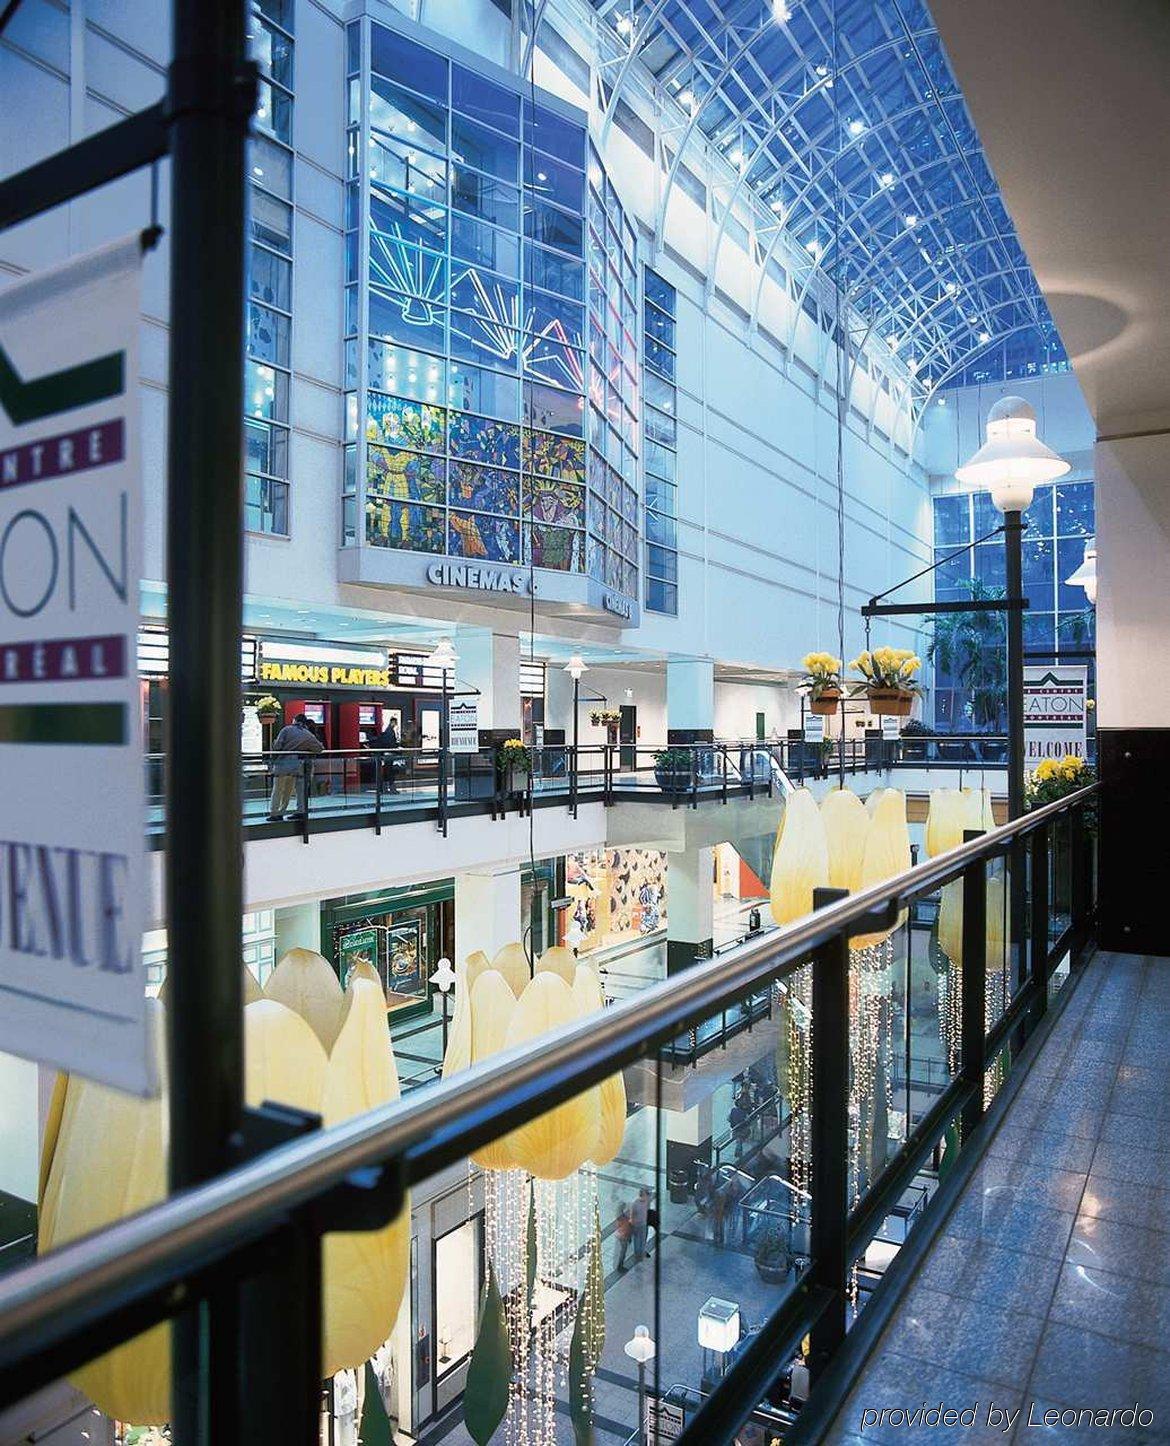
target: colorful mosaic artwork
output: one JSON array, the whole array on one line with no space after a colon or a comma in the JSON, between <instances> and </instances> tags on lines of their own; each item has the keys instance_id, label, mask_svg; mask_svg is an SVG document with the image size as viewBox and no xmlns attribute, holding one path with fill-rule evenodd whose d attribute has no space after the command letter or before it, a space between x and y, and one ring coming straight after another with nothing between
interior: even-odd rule
<instances>
[{"instance_id":1,"label":"colorful mosaic artwork","mask_svg":"<svg viewBox=\"0 0 1170 1446\"><path fill-rule=\"evenodd\" d=\"M443 509L368 497L366 505L366 541L375 546L406 550L436 553L443 553L445 549L445 513Z\"/></svg>"},{"instance_id":2,"label":"colorful mosaic artwork","mask_svg":"<svg viewBox=\"0 0 1170 1446\"><path fill-rule=\"evenodd\" d=\"M535 566L559 571L578 572L583 571L584 555L584 534L570 529L535 522L526 532L530 535L531 558Z\"/></svg>"},{"instance_id":3,"label":"colorful mosaic artwork","mask_svg":"<svg viewBox=\"0 0 1170 1446\"><path fill-rule=\"evenodd\" d=\"M367 398L366 437L369 442L409 448L436 453L445 451L446 413L444 408L369 391Z\"/></svg>"},{"instance_id":4,"label":"colorful mosaic artwork","mask_svg":"<svg viewBox=\"0 0 1170 1446\"><path fill-rule=\"evenodd\" d=\"M520 430L518 426L477 416L452 413L450 421L450 447L452 455L500 467L520 468Z\"/></svg>"},{"instance_id":5,"label":"colorful mosaic artwork","mask_svg":"<svg viewBox=\"0 0 1170 1446\"><path fill-rule=\"evenodd\" d=\"M582 528L585 523L585 493L580 486L538 477L526 478L525 511L530 510L533 521Z\"/></svg>"},{"instance_id":6,"label":"colorful mosaic artwork","mask_svg":"<svg viewBox=\"0 0 1170 1446\"><path fill-rule=\"evenodd\" d=\"M586 482L586 448L583 440L557 435L542 431L526 431L524 435L524 470L549 477L582 485Z\"/></svg>"},{"instance_id":7,"label":"colorful mosaic artwork","mask_svg":"<svg viewBox=\"0 0 1170 1446\"><path fill-rule=\"evenodd\" d=\"M370 445L367 449L367 490L382 497L443 504L445 496L446 461L419 453Z\"/></svg>"},{"instance_id":8,"label":"colorful mosaic artwork","mask_svg":"<svg viewBox=\"0 0 1170 1446\"><path fill-rule=\"evenodd\" d=\"M449 555L513 563L519 561L519 522L503 518L467 512L451 511L449 518Z\"/></svg>"},{"instance_id":9,"label":"colorful mosaic artwork","mask_svg":"<svg viewBox=\"0 0 1170 1446\"><path fill-rule=\"evenodd\" d=\"M514 516L518 515L520 503L519 474L496 468L485 467L463 462L452 462L450 476L450 505L485 512L499 513Z\"/></svg>"}]
</instances>

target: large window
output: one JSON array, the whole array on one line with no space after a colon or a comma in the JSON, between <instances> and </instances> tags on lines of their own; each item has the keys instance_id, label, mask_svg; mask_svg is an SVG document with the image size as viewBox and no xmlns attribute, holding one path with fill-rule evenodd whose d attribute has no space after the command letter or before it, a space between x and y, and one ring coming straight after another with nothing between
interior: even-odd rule
<instances>
[{"instance_id":1,"label":"large window","mask_svg":"<svg viewBox=\"0 0 1170 1446\"><path fill-rule=\"evenodd\" d=\"M649 610L677 616L678 598L676 359L676 289L647 267L644 272L644 363L645 499L646 605Z\"/></svg>"},{"instance_id":2,"label":"large window","mask_svg":"<svg viewBox=\"0 0 1170 1446\"><path fill-rule=\"evenodd\" d=\"M1095 642L1095 616L1082 588L1064 582L1082 562L1085 542L1095 531L1094 497L1092 480L1071 480L1036 488L1032 504L1024 514L1023 588L1029 604L1023 624L1026 661L1039 663L1072 658L1090 662ZM936 600L953 601L1005 588L1005 553L1002 535L991 536L1003 521L986 492L936 495L933 501L935 562L940 564L934 574ZM980 711L979 699L973 697L972 670L964 677L957 668L936 667L933 695L936 725L961 732ZM976 542L965 553L958 550Z\"/></svg>"},{"instance_id":3,"label":"large window","mask_svg":"<svg viewBox=\"0 0 1170 1446\"><path fill-rule=\"evenodd\" d=\"M632 598L638 596L637 379L635 234L580 124L541 99L473 73L447 57L370 21L369 74L363 91L361 22L350 26L349 196L347 206L347 439L343 489L343 543L538 566L588 575ZM368 118L369 156L361 161Z\"/></svg>"},{"instance_id":4,"label":"large window","mask_svg":"<svg viewBox=\"0 0 1170 1446\"><path fill-rule=\"evenodd\" d=\"M260 70L259 98L254 118L256 133L249 142L249 174L251 181L251 234L248 255L245 396L245 520L249 531L286 535L289 531L289 411L291 355L293 155L292 150L294 59L292 3L280 4L273 0L255 0L247 21L249 53Z\"/></svg>"}]
</instances>

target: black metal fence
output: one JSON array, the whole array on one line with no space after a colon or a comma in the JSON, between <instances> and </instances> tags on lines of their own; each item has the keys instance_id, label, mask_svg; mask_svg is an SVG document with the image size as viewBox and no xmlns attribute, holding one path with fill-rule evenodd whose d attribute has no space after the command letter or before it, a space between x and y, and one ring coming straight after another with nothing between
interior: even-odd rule
<instances>
[{"instance_id":1,"label":"black metal fence","mask_svg":"<svg viewBox=\"0 0 1170 1446\"><path fill-rule=\"evenodd\" d=\"M813 1391L794 1428L794 1438L814 1439L850 1384L850 1362L877 1328L897 1280L894 1270L846 1335L853 1263L950 1131L960 1131L964 1149L901 1251L910 1260L981 1144L990 1070L1002 1077L991 1110L1001 1109L1021 1061L1027 1062L1046 1030L1054 970L1075 967L1092 938L1095 884L1092 821L1095 785L854 896L820 890L815 912L790 927L753 938L589 1020L323 1132L313 1120L273 1106L247 1112L241 1165L90 1237L65 1246L0 1281L0 1406L8 1405L150 1326L202 1302L205 1328L214 1339L222 1312L247 1324L238 1334L240 1360L220 1361L200 1385L223 1431L221 1439L308 1445L318 1433L316 1387L321 1355L320 1245L325 1230L378 1228L396 1216L408 1189L614 1073L663 1060L695 1027L811 970L812 1037L808 1113L811 1213L808 1254L776 1305L687 1421L684 1442L724 1443L774 1390L778 1372L804 1336L811 1334ZM962 890L962 995L958 1069L906 1130L904 1138L849 1206L850 938L895 927L911 905L949 884ZM993 1019L987 1013L991 913L989 871L1007 863L1027 871L1027 927L993 969L1009 984Z\"/></svg>"}]
</instances>

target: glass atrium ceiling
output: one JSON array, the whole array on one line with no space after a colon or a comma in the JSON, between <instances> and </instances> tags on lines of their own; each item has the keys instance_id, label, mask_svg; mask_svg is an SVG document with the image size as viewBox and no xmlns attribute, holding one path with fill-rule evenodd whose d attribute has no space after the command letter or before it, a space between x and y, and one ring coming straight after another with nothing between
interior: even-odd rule
<instances>
[{"instance_id":1,"label":"glass atrium ceiling","mask_svg":"<svg viewBox=\"0 0 1170 1446\"><path fill-rule=\"evenodd\" d=\"M927 7L921 0L590 0L618 58L606 76L630 77L621 55L645 66L681 107L683 140L696 129L727 158L733 180L716 205L743 204L748 189L773 223L755 226L764 262L783 259L779 238L786 232L808 261L794 280L798 293L811 269L810 295L823 297L841 284L853 346L884 344L908 367L919 403L940 387L1066 370L1067 357L997 187ZM668 130L663 138L672 153L679 143ZM816 286L817 271L830 285Z\"/></svg>"}]
</instances>

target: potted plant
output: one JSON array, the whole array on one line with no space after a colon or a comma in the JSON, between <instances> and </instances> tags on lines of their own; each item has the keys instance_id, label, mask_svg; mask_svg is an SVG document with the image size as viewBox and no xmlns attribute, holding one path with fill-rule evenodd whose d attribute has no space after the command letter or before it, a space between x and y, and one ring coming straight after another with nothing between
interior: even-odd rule
<instances>
[{"instance_id":1,"label":"potted plant","mask_svg":"<svg viewBox=\"0 0 1170 1446\"><path fill-rule=\"evenodd\" d=\"M862 653L849 665L862 674L864 681L854 687L854 693L865 693L871 711L876 714L905 717L909 715L915 697L921 691L914 679L921 666L920 659L910 650L885 647Z\"/></svg>"},{"instance_id":2,"label":"potted plant","mask_svg":"<svg viewBox=\"0 0 1170 1446\"><path fill-rule=\"evenodd\" d=\"M1030 811L1054 802L1092 784L1097 778L1096 770L1084 759L1070 753L1059 759L1051 758L1042 760L1026 777L1024 795L1026 808ZM1069 831L1061 827L1050 830L1050 847L1052 863L1052 905L1057 912L1068 914L1071 906L1072 868ZM1096 805L1091 801L1085 811L1085 826L1089 833L1096 832Z\"/></svg>"},{"instance_id":3,"label":"potted plant","mask_svg":"<svg viewBox=\"0 0 1170 1446\"><path fill-rule=\"evenodd\" d=\"M684 792L690 787L692 779L692 757L689 749L674 747L660 750L653 754L655 779L663 793L674 794Z\"/></svg>"},{"instance_id":4,"label":"potted plant","mask_svg":"<svg viewBox=\"0 0 1170 1446\"><path fill-rule=\"evenodd\" d=\"M277 699L272 695L263 695L253 700L252 705L256 710L260 723L270 725L276 722L280 716L280 705Z\"/></svg>"},{"instance_id":5,"label":"potted plant","mask_svg":"<svg viewBox=\"0 0 1170 1446\"><path fill-rule=\"evenodd\" d=\"M607 735L607 741L611 744L618 742L618 731L621 719L620 711L615 709L601 708L591 710L590 721L594 726L605 727Z\"/></svg>"},{"instance_id":6,"label":"potted plant","mask_svg":"<svg viewBox=\"0 0 1170 1446\"><path fill-rule=\"evenodd\" d=\"M800 686L807 691L810 713L822 716L835 716L842 695L841 660L828 653L809 652L802 660L805 676Z\"/></svg>"},{"instance_id":7,"label":"potted plant","mask_svg":"<svg viewBox=\"0 0 1170 1446\"><path fill-rule=\"evenodd\" d=\"M901 731L901 756L904 762L925 762L927 757L927 745L924 740L932 736L930 729L921 720L910 720Z\"/></svg>"},{"instance_id":8,"label":"potted plant","mask_svg":"<svg viewBox=\"0 0 1170 1446\"><path fill-rule=\"evenodd\" d=\"M781 1285L786 1282L791 1268L791 1257L787 1246L778 1230L769 1230L755 1247L754 1260L758 1274L765 1282L772 1285Z\"/></svg>"},{"instance_id":9,"label":"potted plant","mask_svg":"<svg viewBox=\"0 0 1170 1446\"><path fill-rule=\"evenodd\" d=\"M526 786L526 780L531 770L531 755L525 744L517 738L503 740L496 752L497 769L505 781L506 787L511 791L523 791Z\"/></svg>"}]
</instances>

